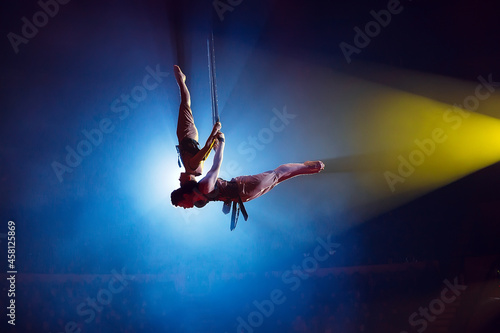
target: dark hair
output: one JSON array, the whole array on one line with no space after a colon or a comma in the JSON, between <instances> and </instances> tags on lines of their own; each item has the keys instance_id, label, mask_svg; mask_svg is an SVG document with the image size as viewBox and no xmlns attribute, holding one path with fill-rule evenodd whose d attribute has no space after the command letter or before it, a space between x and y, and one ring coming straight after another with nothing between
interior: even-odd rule
<instances>
[{"instance_id":1,"label":"dark hair","mask_svg":"<svg viewBox=\"0 0 500 333\"><path fill-rule=\"evenodd\" d=\"M175 190L171 193L171 201L174 206L178 206L178 203L184 199L183 195L186 194L190 194L197 185L198 184L195 180L190 180L183 185L179 188Z\"/></svg>"}]
</instances>

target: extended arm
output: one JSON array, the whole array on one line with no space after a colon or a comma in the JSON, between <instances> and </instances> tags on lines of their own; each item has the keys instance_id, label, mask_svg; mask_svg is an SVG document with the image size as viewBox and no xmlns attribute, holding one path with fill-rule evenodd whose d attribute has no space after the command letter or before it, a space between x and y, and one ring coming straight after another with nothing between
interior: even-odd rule
<instances>
[{"instance_id":1,"label":"extended arm","mask_svg":"<svg viewBox=\"0 0 500 333\"><path fill-rule=\"evenodd\" d=\"M191 168L192 168L196 169L199 164L207 157L213 145L212 144L216 137L218 132L221 128L221 124L222 123L218 122L214 125L212 132L208 138L206 142L204 147L194 156L191 159L189 163Z\"/></svg>"},{"instance_id":2,"label":"extended arm","mask_svg":"<svg viewBox=\"0 0 500 333\"><path fill-rule=\"evenodd\" d=\"M223 155L225 144L224 134L219 132L217 137L219 143L216 149L215 153L212 167L204 178L200 180L199 185L199 189L203 194L207 194L211 192L215 189L215 185L219 174L223 158Z\"/></svg>"}]
</instances>

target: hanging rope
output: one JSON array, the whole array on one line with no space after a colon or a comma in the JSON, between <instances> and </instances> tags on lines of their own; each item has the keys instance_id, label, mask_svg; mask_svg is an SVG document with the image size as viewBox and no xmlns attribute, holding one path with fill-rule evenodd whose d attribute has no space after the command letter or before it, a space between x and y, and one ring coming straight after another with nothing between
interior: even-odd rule
<instances>
[{"instance_id":1,"label":"hanging rope","mask_svg":"<svg viewBox=\"0 0 500 333\"><path fill-rule=\"evenodd\" d=\"M213 33L212 31L210 35L207 39L208 63L209 77L210 82L211 102L212 113L213 125L220 121L218 110L217 89L216 85L215 62L215 54ZM203 160L206 160L215 143L215 139L211 144L209 149L203 158Z\"/></svg>"},{"instance_id":2,"label":"hanging rope","mask_svg":"<svg viewBox=\"0 0 500 333\"><path fill-rule=\"evenodd\" d=\"M208 64L210 84L213 125L221 120L220 119L218 109L217 87L216 82L215 56L215 52L213 32L211 32L209 38L207 39L208 59ZM231 231L236 228L240 210L246 222L249 217L241 199L238 196L238 201L232 203L232 212L230 228ZM224 214L228 214L231 210L231 202L229 201L224 203L223 208ZM215 139L210 146L209 153L212 148L214 144Z\"/></svg>"},{"instance_id":3,"label":"hanging rope","mask_svg":"<svg viewBox=\"0 0 500 333\"><path fill-rule=\"evenodd\" d=\"M212 114L213 124L220 121L218 109L217 89L216 82L215 56L214 39L212 31L207 41L208 57L208 63L210 84L212 107Z\"/></svg>"}]
</instances>

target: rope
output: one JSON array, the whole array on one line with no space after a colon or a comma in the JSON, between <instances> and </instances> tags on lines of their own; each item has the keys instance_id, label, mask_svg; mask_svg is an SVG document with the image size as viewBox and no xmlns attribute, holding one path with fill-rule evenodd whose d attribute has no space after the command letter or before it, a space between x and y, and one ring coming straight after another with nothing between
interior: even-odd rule
<instances>
[{"instance_id":1,"label":"rope","mask_svg":"<svg viewBox=\"0 0 500 333\"><path fill-rule=\"evenodd\" d=\"M208 58L208 66L209 72L210 86L212 110L212 114L213 124L220 121L218 109L217 89L216 82L215 55L214 43L213 30L207 40ZM248 215L243 203L240 197L238 197L238 202L233 202L232 207L232 212L230 228L231 231L235 229L237 224L240 210L246 222L248 219ZM231 209L230 202L225 202L223 208L224 214L228 214ZM208 156L216 140L213 140L211 146L203 160L205 160Z\"/></svg>"},{"instance_id":2,"label":"rope","mask_svg":"<svg viewBox=\"0 0 500 333\"><path fill-rule=\"evenodd\" d=\"M210 82L211 102L212 113L213 125L215 125L215 123L220 121L218 110L217 89L216 85L215 62L215 56L214 43L213 32L211 32L210 38L207 38L208 62L209 78ZM211 144L209 149L203 158L203 161L207 159L215 143L214 139Z\"/></svg>"},{"instance_id":3,"label":"rope","mask_svg":"<svg viewBox=\"0 0 500 333\"><path fill-rule=\"evenodd\" d=\"M218 109L217 89L216 82L215 54L213 31L210 36L207 40L208 58L208 62L210 85L211 96L212 108L212 113L213 125L220 120Z\"/></svg>"}]
</instances>

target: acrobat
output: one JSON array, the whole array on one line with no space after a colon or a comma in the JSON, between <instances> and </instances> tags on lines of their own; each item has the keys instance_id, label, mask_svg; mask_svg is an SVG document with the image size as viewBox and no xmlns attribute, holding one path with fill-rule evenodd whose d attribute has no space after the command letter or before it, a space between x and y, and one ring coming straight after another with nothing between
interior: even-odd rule
<instances>
[{"instance_id":1,"label":"acrobat","mask_svg":"<svg viewBox=\"0 0 500 333\"><path fill-rule=\"evenodd\" d=\"M307 161L303 163L290 163L281 165L275 169L255 175L234 177L230 182L225 180L218 178L223 158L223 154L225 146L225 138L223 132L217 131L217 142L214 147L215 153L212 167L206 175L198 182L195 180L191 180L185 183L178 189L174 190L171 194L172 205L185 208L204 207L209 201L238 202L247 202L263 195L268 192L280 183L293 177L303 175L319 173L326 166L320 161Z\"/></svg>"},{"instance_id":2,"label":"acrobat","mask_svg":"<svg viewBox=\"0 0 500 333\"><path fill-rule=\"evenodd\" d=\"M179 180L181 185L193 180L202 174L204 162L208 156L216 140L216 136L221 127L220 121L216 123L203 148L200 149L198 141L198 131L195 125L193 114L191 108L191 102L190 93L185 82L186 77L178 65L174 65L174 73L181 95L181 100L179 110L177 129L177 135L179 144L177 147L180 159L186 171L182 173Z\"/></svg>"}]
</instances>

